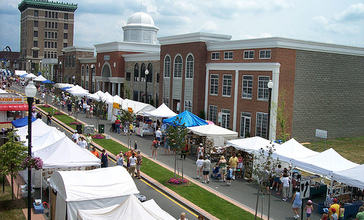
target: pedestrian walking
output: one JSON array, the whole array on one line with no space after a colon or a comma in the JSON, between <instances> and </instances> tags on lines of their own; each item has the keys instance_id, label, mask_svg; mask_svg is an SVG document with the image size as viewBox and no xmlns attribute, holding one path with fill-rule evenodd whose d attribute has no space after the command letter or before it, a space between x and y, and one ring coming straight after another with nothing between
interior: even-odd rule
<instances>
[{"instance_id":1,"label":"pedestrian walking","mask_svg":"<svg viewBox=\"0 0 364 220\"><path fill-rule=\"evenodd\" d=\"M87 145L87 143L85 139L83 138L85 137L80 137L81 140L78 142L78 144L81 148L86 149Z\"/></svg>"},{"instance_id":2,"label":"pedestrian walking","mask_svg":"<svg viewBox=\"0 0 364 220\"><path fill-rule=\"evenodd\" d=\"M202 143L201 142L197 150L197 158L200 158L201 155L203 158L204 154L204 148Z\"/></svg>"},{"instance_id":3,"label":"pedestrian walking","mask_svg":"<svg viewBox=\"0 0 364 220\"><path fill-rule=\"evenodd\" d=\"M121 150L120 153L117 155L116 160L117 160L116 164L119 166L123 166L124 160L123 153Z\"/></svg>"},{"instance_id":4,"label":"pedestrian walking","mask_svg":"<svg viewBox=\"0 0 364 220\"><path fill-rule=\"evenodd\" d=\"M91 133L88 133L85 138L85 141L86 139L88 149L91 149L92 137L90 134Z\"/></svg>"},{"instance_id":5,"label":"pedestrian walking","mask_svg":"<svg viewBox=\"0 0 364 220\"><path fill-rule=\"evenodd\" d=\"M152 159L154 156L154 159L157 159L157 154L158 154L157 152L159 147L159 143L157 138L155 138L152 143L151 147L151 151L152 151L151 155Z\"/></svg>"},{"instance_id":6,"label":"pedestrian walking","mask_svg":"<svg viewBox=\"0 0 364 220\"><path fill-rule=\"evenodd\" d=\"M296 188L296 191L292 198L291 205L292 203L292 208L295 215L294 216L295 219L298 219L300 217L299 214L302 204L302 200L300 198L300 188Z\"/></svg>"},{"instance_id":7,"label":"pedestrian walking","mask_svg":"<svg viewBox=\"0 0 364 220\"><path fill-rule=\"evenodd\" d=\"M312 202L313 201L309 200L308 201L303 211L307 210L306 211L307 220L310 220L310 218L313 208Z\"/></svg>"},{"instance_id":8,"label":"pedestrian walking","mask_svg":"<svg viewBox=\"0 0 364 220\"><path fill-rule=\"evenodd\" d=\"M72 136L72 140L74 141L78 141L79 137L80 137L77 130L75 130L73 135Z\"/></svg>"},{"instance_id":9,"label":"pedestrian walking","mask_svg":"<svg viewBox=\"0 0 364 220\"><path fill-rule=\"evenodd\" d=\"M134 144L134 150L137 150L137 141L135 141Z\"/></svg>"},{"instance_id":10,"label":"pedestrian walking","mask_svg":"<svg viewBox=\"0 0 364 220\"><path fill-rule=\"evenodd\" d=\"M235 152L229 160L229 165L232 169L233 171L233 175L232 179L235 180L235 174L238 162L238 157L237 159Z\"/></svg>"},{"instance_id":11,"label":"pedestrian walking","mask_svg":"<svg viewBox=\"0 0 364 220\"><path fill-rule=\"evenodd\" d=\"M283 173L282 181L283 189L283 201L287 201L289 189L290 181L287 173Z\"/></svg>"},{"instance_id":12,"label":"pedestrian walking","mask_svg":"<svg viewBox=\"0 0 364 220\"><path fill-rule=\"evenodd\" d=\"M200 156L198 160L196 162L197 170L196 168L197 173L197 177L195 178L199 179L202 179L202 174L203 176L202 172L203 166L204 161L202 156Z\"/></svg>"},{"instance_id":13,"label":"pedestrian walking","mask_svg":"<svg viewBox=\"0 0 364 220\"><path fill-rule=\"evenodd\" d=\"M220 174L220 181L226 182L225 181L225 177L227 170L227 162L224 156L221 156L219 161L217 165L218 165Z\"/></svg>"},{"instance_id":14,"label":"pedestrian walking","mask_svg":"<svg viewBox=\"0 0 364 220\"><path fill-rule=\"evenodd\" d=\"M137 155L136 158L137 156L136 165L137 175L137 179L141 179L140 173L140 169L142 164L142 156L140 150L137 151Z\"/></svg>"},{"instance_id":15,"label":"pedestrian walking","mask_svg":"<svg viewBox=\"0 0 364 220\"><path fill-rule=\"evenodd\" d=\"M161 128L158 128L155 133L155 136L157 139L159 143L161 140L162 133L160 129Z\"/></svg>"},{"instance_id":16,"label":"pedestrian walking","mask_svg":"<svg viewBox=\"0 0 364 220\"><path fill-rule=\"evenodd\" d=\"M184 147L182 148L181 149L181 160L183 158L185 161L188 151L188 147L189 147L187 142L186 142Z\"/></svg>"},{"instance_id":17,"label":"pedestrian walking","mask_svg":"<svg viewBox=\"0 0 364 220\"><path fill-rule=\"evenodd\" d=\"M51 116L50 112L48 112L47 119L47 125L51 126L52 114Z\"/></svg>"},{"instance_id":18,"label":"pedestrian walking","mask_svg":"<svg viewBox=\"0 0 364 220\"><path fill-rule=\"evenodd\" d=\"M105 168L108 167L108 154L107 154L105 149L102 150L101 159L101 168Z\"/></svg>"},{"instance_id":19,"label":"pedestrian walking","mask_svg":"<svg viewBox=\"0 0 364 220\"><path fill-rule=\"evenodd\" d=\"M129 158L130 164L129 173L133 178L135 174L136 162L137 159L134 152L131 157Z\"/></svg>"},{"instance_id":20,"label":"pedestrian walking","mask_svg":"<svg viewBox=\"0 0 364 220\"><path fill-rule=\"evenodd\" d=\"M209 183L209 174L211 167L211 162L206 156L205 159L203 163L203 169L204 181L202 182L206 183Z\"/></svg>"},{"instance_id":21,"label":"pedestrian walking","mask_svg":"<svg viewBox=\"0 0 364 220\"><path fill-rule=\"evenodd\" d=\"M96 147L93 147L91 153L97 157L98 159L100 157L98 151L97 153Z\"/></svg>"},{"instance_id":22,"label":"pedestrian walking","mask_svg":"<svg viewBox=\"0 0 364 220\"><path fill-rule=\"evenodd\" d=\"M134 152L134 149L131 149L125 153L125 157L127 161L127 169L129 172L130 166L130 162L129 158L131 157Z\"/></svg>"},{"instance_id":23,"label":"pedestrian walking","mask_svg":"<svg viewBox=\"0 0 364 220\"><path fill-rule=\"evenodd\" d=\"M229 165L227 168L226 178L226 182L227 186L231 186L231 182L233 175L233 171L231 167Z\"/></svg>"}]
</instances>

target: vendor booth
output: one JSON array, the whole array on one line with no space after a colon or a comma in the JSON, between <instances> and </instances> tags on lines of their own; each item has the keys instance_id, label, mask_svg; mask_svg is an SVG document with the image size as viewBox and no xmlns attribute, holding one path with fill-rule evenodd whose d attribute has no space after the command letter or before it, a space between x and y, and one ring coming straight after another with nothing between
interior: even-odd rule
<instances>
[{"instance_id":1,"label":"vendor booth","mask_svg":"<svg viewBox=\"0 0 364 220\"><path fill-rule=\"evenodd\" d=\"M0 89L0 129L4 128L5 129L12 129L12 124L10 123L14 120L19 119L23 117L23 111L28 111L28 105L24 103L23 96L20 95L7 93L5 90Z\"/></svg>"},{"instance_id":2,"label":"vendor booth","mask_svg":"<svg viewBox=\"0 0 364 220\"><path fill-rule=\"evenodd\" d=\"M95 210L121 204L128 199L130 194L138 194L139 192L132 178L126 170L126 169L120 166L113 166L115 167L102 168L89 171L57 171L50 177L50 185L52 189L50 205L52 219L61 220L67 219L70 220L77 220L77 210Z\"/></svg>"},{"instance_id":3,"label":"vendor booth","mask_svg":"<svg viewBox=\"0 0 364 220\"><path fill-rule=\"evenodd\" d=\"M163 124L164 123L174 126L175 121L177 124L178 125L183 125L186 127L191 127L204 125L208 125L208 123L204 120L200 118L187 110L173 117L166 119L163 120ZM181 119L181 120L178 124L176 118L177 120L177 117Z\"/></svg>"},{"instance_id":4,"label":"vendor booth","mask_svg":"<svg viewBox=\"0 0 364 220\"><path fill-rule=\"evenodd\" d=\"M77 215L78 219L83 220L93 219L94 220L107 220L111 219L116 220L132 219L143 220L175 220L175 218L163 210L152 200L147 201L142 203L139 201L135 195L130 195L123 203L104 208L99 209L87 210L78 210Z\"/></svg>"},{"instance_id":5,"label":"vendor booth","mask_svg":"<svg viewBox=\"0 0 364 220\"><path fill-rule=\"evenodd\" d=\"M296 141L294 138L293 138L280 145L276 145L275 150L275 151L272 156L273 158L278 159L281 161L284 161L288 163L292 163L293 159L297 159L302 158L314 156L318 154L318 152L309 149L304 146Z\"/></svg>"},{"instance_id":6,"label":"vendor booth","mask_svg":"<svg viewBox=\"0 0 364 220\"><path fill-rule=\"evenodd\" d=\"M209 125L204 125L192 127L189 127L188 130L192 133L191 137L192 141L190 147L191 145L191 153L195 153L196 152L200 141L200 143L204 142L205 143L205 147L204 152L209 153L210 157L214 162L216 155L220 155L223 151L223 147L226 143L228 140L235 139L238 137L238 133L234 131L229 130L213 124L207 124ZM205 140L196 141L199 138L194 136L196 135L200 137L204 137Z\"/></svg>"}]
</instances>

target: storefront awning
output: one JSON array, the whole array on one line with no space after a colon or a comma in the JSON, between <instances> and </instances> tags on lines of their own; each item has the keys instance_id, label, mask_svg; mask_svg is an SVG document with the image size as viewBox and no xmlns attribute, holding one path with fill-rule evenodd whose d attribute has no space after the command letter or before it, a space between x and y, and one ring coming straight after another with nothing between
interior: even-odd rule
<instances>
[{"instance_id":1,"label":"storefront awning","mask_svg":"<svg viewBox=\"0 0 364 220\"><path fill-rule=\"evenodd\" d=\"M28 109L28 104L0 104L0 111L27 111Z\"/></svg>"}]
</instances>

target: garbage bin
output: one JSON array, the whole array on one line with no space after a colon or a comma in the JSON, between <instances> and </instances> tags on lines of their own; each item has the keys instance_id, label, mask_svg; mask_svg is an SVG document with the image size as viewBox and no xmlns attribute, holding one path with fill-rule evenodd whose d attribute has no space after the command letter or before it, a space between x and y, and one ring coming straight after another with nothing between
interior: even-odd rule
<instances>
[{"instance_id":1,"label":"garbage bin","mask_svg":"<svg viewBox=\"0 0 364 220\"><path fill-rule=\"evenodd\" d=\"M78 134L82 134L83 128L82 124L78 124L77 126L76 124L76 129L78 132Z\"/></svg>"},{"instance_id":2,"label":"garbage bin","mask_svg":"<svg viewBox=\"0 0 364 220\"><path fill-rule=\"evenodd\" d=\"M36 99L35 102L36 104L40 104L40 100L38 99Z\"/></svg>"},{"instance_id":3,"label":"garbage bin","mask_svg":"<svg viewBox=\"0 0 364 220\"><path fill-rule=\"evenodd\" d=\"M98 131L100 133L104 133L104 124L99 124Z\"/></svg>"}]
</instances>

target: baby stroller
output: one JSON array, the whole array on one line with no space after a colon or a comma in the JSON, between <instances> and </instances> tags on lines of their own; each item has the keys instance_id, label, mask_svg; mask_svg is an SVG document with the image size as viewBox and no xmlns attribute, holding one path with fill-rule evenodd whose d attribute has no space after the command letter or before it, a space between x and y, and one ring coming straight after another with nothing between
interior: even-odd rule
<instances>
[{"instance_id":1,"label":"baby stroller","mask_svg":"<svg viewBox=\"0 0 364 220\"><path fill-rule=\"evenodd\" d=\"M211 175L211 178L218 179L221 177L221 174L219 174L219 167L217 166L216 165L213 169L213 171Z\"/></svg>"}]
</instances>

